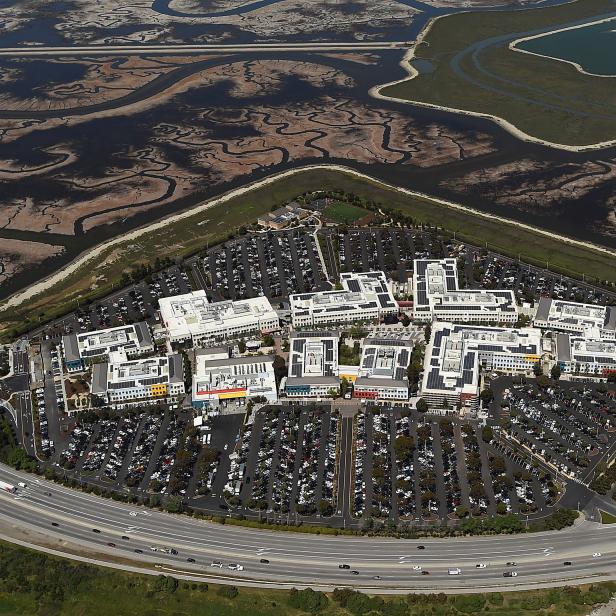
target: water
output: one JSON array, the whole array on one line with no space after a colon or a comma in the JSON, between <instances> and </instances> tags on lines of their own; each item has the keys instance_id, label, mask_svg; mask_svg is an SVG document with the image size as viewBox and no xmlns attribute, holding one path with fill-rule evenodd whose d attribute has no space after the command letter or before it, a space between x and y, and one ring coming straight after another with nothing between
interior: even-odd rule
<instances>
[{"instance_id":1,"label":"water","mask_svg":"<svg viewBox=\"0 0 616 616\"><path fill-rule=\"evenodd\" d=\"M599 75L616 75L616 18L606 22L563 31L522 42L516 46L524 50L551 57L576 63L586 72Z\"/></svg>"}]
</instances>

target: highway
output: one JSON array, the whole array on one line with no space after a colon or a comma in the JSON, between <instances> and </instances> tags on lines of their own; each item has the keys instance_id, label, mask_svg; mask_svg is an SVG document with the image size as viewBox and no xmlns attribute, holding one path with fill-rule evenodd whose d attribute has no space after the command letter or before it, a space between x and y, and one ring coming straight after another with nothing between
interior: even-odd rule
<instances>
[{"instance_id":1,"label":"highway","mask_svg":"<svg viewBox=\"0 0 616 616\"><path fill-rule=\"evenodd\" d=\"M185 44L151 45L146 44L132 45L97 45L60 47L62 46L27 46L8 48L0 48L0 56L28 57L33 56L55 57L60 56L82 56L145 55L207 54L212 53L294 52L369 51L397 49L408 45L403 41L387 41L383 42L368 42L336 43L328 42L280 43L220 44Z\"/></svg>"},{"instance_id":2,"label":"highway","mask_svg":"<svg viewBox=\"0 0 616 616\"><path fill-rule=\"evenodd\" d=\"M364 537L339 537L265 531L203 522L184 516L174 516L84 494L0 465L0 479L14 484L23 481L29 484L14 495L0 491L0 533L7 537L17 528L28 532L33 544L38 530L47 546L54 539L99 561L109 558L112 562L121 556L129 569L139 568L152 570L153 563L164 564L163 570L194 579L283 587L291 585L328 589L346 585L373 592L434 591L479 591L561 585L616 578L616 527L587 522L563 531L522 535L444 539L401 540ZM178 555L151 552L150 546L174 548ZM226 568L231 563L241 563L246 569L237 573ZM448 567L459 567L463 572L458 576L448 575ZM503 571L518 571L518 577L504 579ZM212 561L222 561L224 569L211 567ZM420 566L431 575L424 575L412 566ZM350 569L340 569L339 564L348 564ZM475 568L480 562L487 565L482 569ZM509 561L515 561L517 566L507 566ZM602 552L601 556L593 557L593 552Z\"/></svg>"}]
</instances>

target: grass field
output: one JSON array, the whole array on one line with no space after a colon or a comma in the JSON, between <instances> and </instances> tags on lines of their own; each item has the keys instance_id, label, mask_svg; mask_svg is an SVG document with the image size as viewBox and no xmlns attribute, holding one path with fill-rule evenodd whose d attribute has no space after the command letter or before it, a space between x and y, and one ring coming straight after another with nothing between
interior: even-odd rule
<instances>
[{"instance_id":1,"label":"grass field","mask_svg":"<svg viewBox=\"0 0 616 616\"><path fill-rule=\"evenodd\" d=\"M455 616L462 614L483 614L487 616L581 616L590 612L590 606L607 601L616 590L616 582L589 586L507 593L490 593L458 596L424 595L373 597L349 591L326 594L309 591L299 592L227 587L177 580L168 577L131 574L62 559L0 543L0 615L21 616L298 616L306 614L320 614L324 616Z\"/></svg>"},{"instance_id":2,"label":"grass field","mask_svg":"<svg viewBox=\"0 0 616 616\"><path fill-rule=\"evenodd\" d=\"M602 524L612 524L616 523L616 516L604 511L601 511L601 520Z\"/></svg>"},{"instance_id":3,"label":"grass field","mask_svg":"<svg viewBox=\"0 0 616 616\"><path fill-rule=\"evenodd\" d=\"M361 219L369 213L368 211L354 205L342 202L338 202L328 206L322 212L323 216L329 220L341 224L349 224Z\"/></svg>"},{"instance_id":4,"label":"grass field","mask_svg":"<svg viewBox=\"0 0 616 616\"><path fill-rule=\"evenodd\" d=\"M415 57L429 61L434 70L380 91L383 95L501 117L531 136L550 142L572 146L582 146L616 139L616 80L584 75L568 64L511 50L507 45L524 33L543 28L558 27L564 24L616 12L616 5L609 0L579 0L562 6L510 12L469 12L438 19L415 51ZM494 37L504 37L496 43L478 49L470 47Z\"/></svg>"},{"instance_id":5,"label":"grass field","mask_svg":"<svg viewBox=\"0 0 616 616\"><path fill-rule=\"evenodd\" d=\"M616 282L616 269L613 265L613 257L585 247L568 246L565 251L560 240L448 207L428 198L411 196L384 186L376 181L364 179L334 170L312 169L281 179L236 198L142 236L138 240L126 241L106 250L93 262L89 262L44 293L19 306L0 312L0 339L9 339L34 327L39 323L64 314L76 308L78 302L103 296L118 286L122 273L141 263L153 263L157 257L187 256L225 239L240 226L254 222L259 215L305 192L317 190L338 190L358 195L363 201L376 201L412 217L416 223L422 222L440 226L457 233L457 239L480 245L543 267L549 262L550 269L581 278L583 272L588 280L596 279Z\"/></svg>"}]
</instances>

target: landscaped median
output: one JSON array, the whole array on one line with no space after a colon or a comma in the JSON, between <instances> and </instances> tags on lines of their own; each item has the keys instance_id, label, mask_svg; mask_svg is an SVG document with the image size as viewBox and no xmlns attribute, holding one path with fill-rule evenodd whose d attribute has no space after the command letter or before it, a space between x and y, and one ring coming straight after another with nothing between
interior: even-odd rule
<instances>
[{"instance_id":1,"label":"landscaped median","mask_svg":"<svg viewBox=\"0 0 616 616\"><path fill-rule=\"evenodd\" d=\"M388 184L345 167L333 165L320 165L284 172L201 204L187 211L134 231L96 247L47 279L15 295L0 305L0 338L9 339L34 328L39 324L72 311L80 304L103 296L122 285L123 276L145 264L151 266L158 260L174 257L180 259L239 233L261 214L304 193L317 191L336 192L351 200L353 205L380 211L401 223L428 224L444 228L457 238L536 265L548 266L550 270L588 281L605 281L616 283L615 253L605 248L597 247L476 210Z\"/></svg>"},{"instance_id":2,"label":"landscaped median","mask_svg":"<svg viewBox=\"0 0 616 616\"><path fill-rule=\"evenodd\" d=\"M510 45L521 37L581 22L591 22L616 13L616 5L609 0L578 0L551 7L502 12L471 11L439 18L422 34L410 56L409 78L373 90L376 95L469 114L492 117L517 136L572 150L593 148L616 140L616 83L615 79L584 74L571 64L514 50Z\"/></svg>"}]
</instances>

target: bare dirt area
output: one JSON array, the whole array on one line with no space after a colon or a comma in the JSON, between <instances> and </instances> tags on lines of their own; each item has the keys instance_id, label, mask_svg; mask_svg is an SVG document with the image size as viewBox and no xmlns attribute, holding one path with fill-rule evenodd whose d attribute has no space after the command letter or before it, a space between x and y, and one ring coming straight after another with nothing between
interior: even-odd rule
<instances>
[{"instance_id":1,"label":"bare dirt area","mask_svg":"<svg viewBox=\"0 0 616 616\"><path fill-rule=\"evenodd\" d=\"M3 238L0 242L0 285L10 278L19 274L25 268L39 263L48 258L59 255L63 251L63 247L40 243Z\"/></svg>"}]
</instances>

